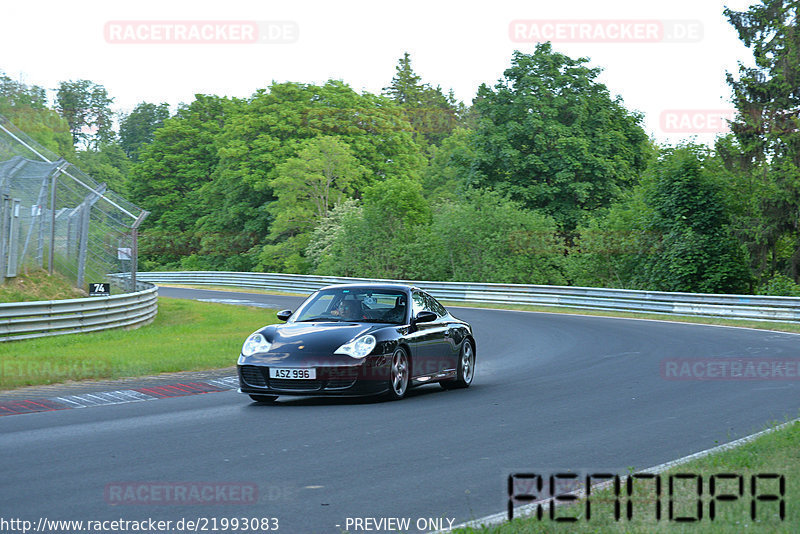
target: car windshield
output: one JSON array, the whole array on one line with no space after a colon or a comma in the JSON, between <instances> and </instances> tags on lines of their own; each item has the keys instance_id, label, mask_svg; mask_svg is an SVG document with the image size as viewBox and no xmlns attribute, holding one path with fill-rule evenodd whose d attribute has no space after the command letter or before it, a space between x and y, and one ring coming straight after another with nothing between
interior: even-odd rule
<instances>
[{"instance_id":1,"label":"car windshield","mask_svg":"<svg viewBox=\"0 0 800 534\"><path fill-rule=\"evenodd\" d=\"M405 292L397 290L374 289L368 288L333 288L319 291L311 296L300 308L292 318L292 322L333 321L354 322L368 322L398 324L406 323L407 299Z\"/></svg>"}]
</instances>

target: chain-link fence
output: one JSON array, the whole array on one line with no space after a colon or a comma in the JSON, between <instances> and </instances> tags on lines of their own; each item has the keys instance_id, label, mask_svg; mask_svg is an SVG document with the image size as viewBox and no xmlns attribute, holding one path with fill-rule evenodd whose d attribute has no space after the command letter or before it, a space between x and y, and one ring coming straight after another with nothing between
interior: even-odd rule
<instances>
[{"instance_id":1,"label":"chain-link fence","mask_svg":"<svg viewBox=\"0 0 800 534\"><path fill-rule=\"evenodd\" d=\"M148 214L85 174L81 170L40 146L0 115L0 283L6 278L16 276L27 269L42 268L61 273L83 290L91 283L110 282L126 291L134 291L136 286L138 227Z\"/></svg>"}]
</instances>

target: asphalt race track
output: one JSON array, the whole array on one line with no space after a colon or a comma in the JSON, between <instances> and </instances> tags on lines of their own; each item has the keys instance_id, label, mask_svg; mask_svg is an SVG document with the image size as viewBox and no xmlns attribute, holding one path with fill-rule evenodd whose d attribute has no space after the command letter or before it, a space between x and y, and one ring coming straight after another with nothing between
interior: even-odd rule
<instances>
[{"instance_id":1,"label":"asphalt race track","mask_svg":"<svg viewBox=\"0 0 800 534\"><path fill-rule=\"evenodd\" d=\"M280 533L334 533L344 531L347 518L412 518L448 518L458 523L506 509L506 475L511 471L547 468L646 468L760 431L769 422L796 418L800 407L800 380L669 380L662 376L662 360L719 358L800 359L800 336L773 332L649 321L522 312L451 308L454 314L473 324L477 343L477 373L471 389L446 391L435 385L415 389L402 402L282 397L276 405L259 405L234 391L90 408L0 417L0 516L36 521L40 518L72 520L196 520L200 518L278 518ZM137 503L115 501L108 491L135 487L142 482L173 487L197 482L224 488L208 504L152 504L158 493L138 494ZM161 288L160 296L245 301L289 309L301 299L285 296ZM242 502L235 488L258 492L255 503Z\"/></svg>"}]
</instances>

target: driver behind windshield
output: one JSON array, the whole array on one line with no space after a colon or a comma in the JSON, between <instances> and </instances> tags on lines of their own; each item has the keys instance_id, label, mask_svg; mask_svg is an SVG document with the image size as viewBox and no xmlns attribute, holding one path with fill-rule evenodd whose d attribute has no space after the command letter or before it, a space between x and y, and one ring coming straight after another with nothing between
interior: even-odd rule
<instances>
[{"instance_id":1,"label":"driver behind windshield","mask_svg":"<svg viewBox=\"0 0 800 534\"><path fill-rule=\"evenodd\" d=\"M342 300L336 310L330 312L334 315L338 316L347 321L353 321L365 318L361 312L361 307L360 302L353 300Z\"/></svg>"}]
</instances>

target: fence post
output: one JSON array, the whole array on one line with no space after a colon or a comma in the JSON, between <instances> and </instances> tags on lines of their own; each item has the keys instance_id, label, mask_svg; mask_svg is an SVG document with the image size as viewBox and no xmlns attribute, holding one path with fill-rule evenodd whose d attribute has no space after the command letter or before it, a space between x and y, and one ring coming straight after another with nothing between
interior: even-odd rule
<instances>
[{"instance_id":1,"label":"fence post","mask_svg":"<svg viewBox=\"0 0 800 534\"><path fill-rule=\"evenodd\" d=\"M89 223L91 208L101 197L105 192L106 188L106 184L100 184L100 186L86 197L81 205L80 227L79 240L78 264L77 287L83 288L84 283L88 245Z\"/></svg>"},{"instance_id":2,"label":"fence post","mask_svg":"<svg viewBox=\"0 0 800 534\"><path fill-rule=\"evenodd\" d=\"M55 239L56 200L57 173L54 173L51 178L51 183L50 206L51 211L50 226L50 238L48 264L48 273L52 276L54 273Z\"/></svg>"},{"instance_id":3,"label":"fence post","mask_svg":"<svg viewBox=\"0 0 800 534\"><path fill-rule=\"evenodd\" d=\"M44 242L45 222L46 211L43 206L47 195L48 177L44 177L43 182L38 201L39 216L38 218L39 226L36 257L35 260L38 266L43 267L43 254ZM60 166L56 169L50 177L50 181L57 177L70 164L64 160ZM33 228L33 222L30 227ZM53 222L51 215L51 223Z\"/></svg>"},{"instance_id":4,"label":"fence post","mask_svg":"<svg viewBox=\"0 0 800 534\"><path fill-rule=\"evenodd\" d=\"M0 283L4 282L7 265L7 242L8 226L7 222L8 216L8 206L10 199L8 195L4 194L0 200Z\"/></svg>"},{"instance_id":5,"label":"fence post","mask_svg":"<svg viewBox=\"0 0 800 534\"><path fill-rule=\"evenodd\" d=\"M5 275L8 277L15 277L18 273L18 255L19 253L17 239L17 235L20 224L19 220L20 212L21 200L16 198L11 200L11 209L9 215L8 240L8 250L7 259L8 257L7 269Z\"/></svg>"},{"instance_id":6,"label":"fence post","mask_svg":"<svg viewBox=\"0 0 800 534\"><path fill-rule=\"evenodd\" d=\"M131 291L135 292L137 285L138 255L138 229L143 220L149 215L149 211L143 210L135 220L131 227L132 240L131 261Z\"/></svg>"}]
</instances>

